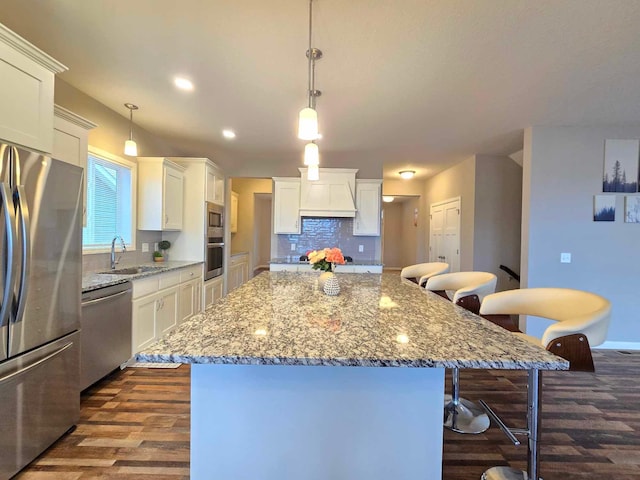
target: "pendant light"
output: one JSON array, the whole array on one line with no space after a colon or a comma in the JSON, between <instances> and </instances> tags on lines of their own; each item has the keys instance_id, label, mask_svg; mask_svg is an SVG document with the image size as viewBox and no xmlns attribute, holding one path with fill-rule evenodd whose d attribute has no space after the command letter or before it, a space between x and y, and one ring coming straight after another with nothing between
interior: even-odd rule
<instances>
[{"instance_id":1,"label":"pendant light","mask_svg":"<svg viewBox=\"0 0 640 480\"><path fill-rule=\"evenodd\" d=\"M312 165L319 166L319 150L317 144L313 142L311 142L305 145L304 156L304 165L308 166Z\"/></svg>"},{"instance_id":2,"label":"pendant light","mask_svg":"<svg viewBox=\"0 0 640 480\"><path fill-rule=\"evenodd\" d=\"M306 53L308 60L308 106L304 108L299 112L298 127L298 138L305 140L316 140L318 137L318 120L317 113L315 109L316 105L316 97L321 96L321 91L315 89L315 61L322 58L322 51L312 47L312 14L313 0L309 1L309 47Z\"/></svg>"},{"instance_id":3,"label":"pendant light","mask_svg":"<svg viewBox=\"0 0 640 480\"><path fill-rule=\"evenodd\" d=\"M138 106L130 103L125 103L124 106L130 110L130 135L129 139L125 141L124 154L130 156L137 156L137 143L133 140L132 135L133 121L132 119L133 115L133 111L138 109Z\"/></svg>"}]
</instances>

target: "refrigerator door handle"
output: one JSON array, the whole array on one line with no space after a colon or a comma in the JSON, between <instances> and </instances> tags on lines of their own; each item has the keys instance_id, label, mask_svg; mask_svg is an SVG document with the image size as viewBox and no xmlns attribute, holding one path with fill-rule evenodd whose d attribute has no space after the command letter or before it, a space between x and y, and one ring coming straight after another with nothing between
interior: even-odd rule
<instances>
[{"instance_id":1,"label":"refrigerator door handle","mask_svg":"<svg viewBox=\"0 0 640 480\"><path fill-rule=\"evenodd\" d=\"M6 183L0 183L1 207L4 212L4 217L6 233L6 274L5 278L4 291L2 295L2 304L0 308L0 327L7 325L9 316L11 312L11 296L15 280L15 268L14 247L17 242L16 234L14 229L15 221L15 215L11 192Z\"/></svg>"},{"instance_id":2,"label":"refrigerator door handle","mask_svg":"<svg viewBox=\"0 0 640 480\"><path fill-rule=\"evenodd\" d=\"M20 214L21 246L21 276L17 301L17 313L13 319L13 323L19 323L22 319L26 305L26 300L28 289L28 282L30 266L30 241L29 237L30 233L30 224L28 207L25 200L26 196L23 186L19 185L16 188L18 203L18 207Z\"/></svg>"},{"instance_id":3,"label":"refrigerator door handle","mask_svg":"<svg viewBox=\"0 0 640 480\"><path fill-rule=\"evenodd\" d=\"M48 361L73 346L74 342L70 342L52 353L25 367L21 368L14 372L10 374L0 378L0 385L8 381L17 376L25 374L28 371Z\"/></svg>"}]
</instances>

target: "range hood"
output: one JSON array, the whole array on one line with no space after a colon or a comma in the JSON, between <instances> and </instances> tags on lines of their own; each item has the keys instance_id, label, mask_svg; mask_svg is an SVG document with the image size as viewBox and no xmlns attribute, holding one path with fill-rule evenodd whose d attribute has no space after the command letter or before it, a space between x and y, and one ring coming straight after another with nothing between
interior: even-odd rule
<instances>
[{"instance_id":1,"label":"range hood","mask_svg":"<svg viewBox=\"0 0 640 480\"><path fill-rule=\"evenodd\" d=\"M305 217L356 217L356 209L354 200L355 190L355 177L358 169L323 168L319 169L319 181L307 181L307 168L299 168L301 175L300 216Z\"/></svg>"}]
</instances>

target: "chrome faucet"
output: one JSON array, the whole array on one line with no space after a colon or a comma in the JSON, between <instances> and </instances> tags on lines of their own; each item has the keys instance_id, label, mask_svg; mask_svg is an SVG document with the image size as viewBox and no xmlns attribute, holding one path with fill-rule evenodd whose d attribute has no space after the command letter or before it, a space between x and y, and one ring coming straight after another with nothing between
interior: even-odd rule
<instances>
[{"instance_id":1,"label":"chrome faucet","mask_svg":"<svg viewBox=\"0 0 640 480\"><path fill-rule=\"evenodd\" d=\"M116 265L120 260L121 256L120 255L116 261L115 254L115 244L117 239L120 239L122 250L121 254L126 252L126 247L125 243L123 239L120 235L115 235L112 241L111 246L111 251L110 255L111 269L114 270L116 266Z\"/></svg>"}]
</instances>

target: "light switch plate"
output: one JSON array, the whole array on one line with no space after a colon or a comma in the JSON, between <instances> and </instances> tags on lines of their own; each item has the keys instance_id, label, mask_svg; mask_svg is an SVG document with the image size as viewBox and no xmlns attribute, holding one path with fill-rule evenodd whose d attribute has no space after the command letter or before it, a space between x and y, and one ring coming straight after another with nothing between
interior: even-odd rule
<instances>
[{"instance_id":1,"label":"light switch plate","mask_svg":"<svg viewBox=\"0 0 640 480\"><path fill-rule=\"evenodd\" d=\"M145 252L149 252L149 244L143 242L142 245L142 250L143 254Z\"/></svg>"},{"instance_id":2,"label":"light switch plate","mask_svg":"<svg viewBox=\"0 0 640 480\"><path fill-rule=\"evenodd\" d=\"M363 253L364 251L364 245L359 245L358 249L359 253Z\"/></svg>"},{"instance_id":3,"label":"light switch plate","mask_svg":"<svg viewBox=\"0 0 640 480\"><path fill-rule=\"evenodd\" d=\"M296 244L292 244L294 243L290 244L290 247L291 251L295 251L296 249Z\"/></svg>"},{"instance_id":4,"label":"light switch plate","mask_svg":"<svg viewBox=\"0 0 640 480\"><path fill-rule=\"evenodd\" d=\"M571 253L561 253L560 262L563 263L571 263Z\"/></svg>"}]
</instances>

